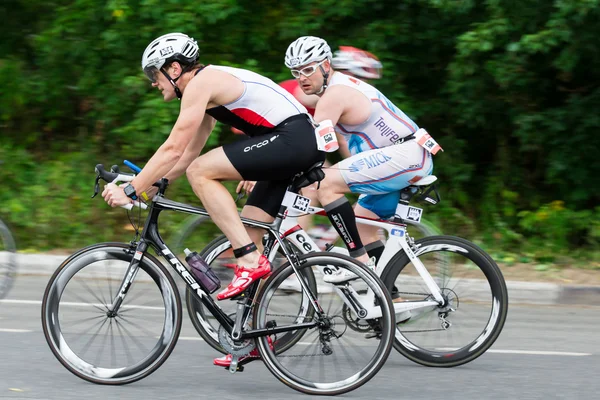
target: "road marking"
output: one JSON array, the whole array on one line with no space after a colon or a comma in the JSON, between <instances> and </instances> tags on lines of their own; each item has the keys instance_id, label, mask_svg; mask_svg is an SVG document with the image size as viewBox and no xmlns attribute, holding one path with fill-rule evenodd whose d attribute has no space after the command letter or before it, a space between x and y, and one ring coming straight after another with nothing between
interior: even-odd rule
<instances>
[{"instance_id":1,"label":"road marking","mask_svg":"<svg viewBox=\"0 0 600 400\"><path fill-rule=\"evenodd\" d=\"M27 300L19 300L3 299L5 300L0 300L0 303L17 304L22 304L41 305L42 303L42 301Z\"/></svg>"},{"instance_id":2,"label":"road marking","mask_svg":"<svg viewBox=\"0 0 600 400\"><path fill-rule=\"evenodd\" d=\"M18 333L24 333L33 332L33 330L19 329L0 329L0 332Z\"/></svg>"},{"instance_id":3,"label":"road marking","mask_svg":"<svg viewBox=\"0 0 600 400\"><path fill-rule=\"evenodd\" d=\"M203 341L205 340L199 337L185 337L181 336L180 338L179 336L179 340L196 341Z\"/></svg>"},{"instance_id":4,"label":"road marking","mask_svg":"<svg viewBox=\"0 0 600 400\"><path fill-rule=\"evenodd\" d=\"M563 352L551 351L546 351L524 350L509 350L491 349L486 351L486 353L512 354L538 355L545 355L568 356L590 356L593 354L589 353Z\"/></svg>"},{"instance_id":5,"label":"road marking","mask_svg":"<svg viewBox=\"0 0 600 400\"><path fill-rule=\"evenodd\" d=\"M99 303L91 303L69 302L60 302L61 306L86 307L97 307L104 308L106 305ZM16 300L6 299L4 300L0 300L0 303L16 304L35 305L41 305L43 301L25 300ZM164 307L140 306L127 304L122 307L129 309L159 310L164 310Z\"/></svg>"},{"instance_id":6,"label":"road marking","mask_svg":"<svg viewBox=\"0 0 600 400\"><path fill-rule=\"evenodd\" d=\"M539 355L564 356L575 356L573 357L590 356L594 354L590 353L565 352L549 351L525 350L516 350L490 349L486 351L486 353L507 354ZM26 333L33 332L33 330L21 329L0 329L0 332L15 333ZM204 341L204 339L200 337L194 337L180 336L178 340L189 341ZM315 345L316 342L299 342L296 344L306 346ZM451 351L457 349L444 348L440 348L439 351Z\"/></svg>"},{"instance_id":7,"label":"road marking","mask_svg":"<svg viewBox=\"0 0 600 400\"><path fill-rule=\"evenodd\" d=\"M575 357L584 356L590 356L594 354L590 353L567 352L549 351L524 350L498 349L489 349L484 353L509 354L513 354L536 355L543 355L566 356L577 356ZM458 349L450 348L440 348L436 350L443 351L453 351Z\"/></svg>"}]
</instances>

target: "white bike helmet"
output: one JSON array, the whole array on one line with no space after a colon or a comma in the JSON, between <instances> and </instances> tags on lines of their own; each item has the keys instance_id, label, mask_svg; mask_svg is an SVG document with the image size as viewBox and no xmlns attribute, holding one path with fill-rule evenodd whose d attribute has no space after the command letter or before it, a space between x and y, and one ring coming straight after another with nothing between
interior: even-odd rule
<instances>
[{"instance_id":1,"label":"white bike helmet","mask_svg":"<svg viewBox=\"0 0 600 400\"><path fill-rule=\"evenodd\" d=\"M357 48L349 46L340 46L338 51L335 52L332 61L332 67L336 70L344 70L359 78L370 79L377 79L381 78L382 65L378 58L373 54Z\"/></svg>"},{"instance_id":2,"label":"white bike helmet","mask_svg":"<svg viewBox=\"0 0 600 400\"><path fill-rule=\"evenodd\" d=\"M152 41L146 48L143 54L141 63L144 73L154 83L155 75L159 70L166 76L174 87L178 98L181 98L181 92L175 83L180 77L173 79L161 68L165 65L175 61L181 63L185 73L186 69L194 65L198 58L199 54L199 49L196 41L192 38L182 33L168 33Z\"/></svg>"},{"instance_id":3,"label":"white bike helmet","mask_svg":"<svg viewBox=\"0 0 600 400\"><path fill-rule=\"evenodd\" d=\"M304 36L299 38L290 44L286 52L285 59L285 65L291 69L313 62L327 59L331 62L332 55L330 47L324 39L312 36Z\"/></svg>"}]
</instances>

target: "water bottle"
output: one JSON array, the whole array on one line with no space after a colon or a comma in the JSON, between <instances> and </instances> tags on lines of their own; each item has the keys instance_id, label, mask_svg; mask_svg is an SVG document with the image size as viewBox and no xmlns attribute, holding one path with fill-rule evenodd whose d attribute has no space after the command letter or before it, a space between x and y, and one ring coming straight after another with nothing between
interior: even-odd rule
<instances>
[{"instance_id":1,"label":"water bottle","mask_svg":"<svg viewBox=\"0 0 600 400\"><path fill-rule=\"evenodd\" d=\"M219 278L216 275L205 261L197 252L192 252L187 248L183 251L186 255L186 261L190 267L193 274L196 278L209 293L213 293L221 287Z\"/></svg>"}]
</instances>

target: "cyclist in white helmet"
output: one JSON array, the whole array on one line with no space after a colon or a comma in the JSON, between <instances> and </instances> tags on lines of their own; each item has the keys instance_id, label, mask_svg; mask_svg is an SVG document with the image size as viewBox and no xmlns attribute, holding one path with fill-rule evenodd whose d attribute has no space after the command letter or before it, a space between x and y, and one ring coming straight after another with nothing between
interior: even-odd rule
<instances>
[{"instance_id":1,"label":"cyclist in white helmet","mask_svg":"<svg viewBox=\"0 0 600 400\"><path fill-rule=\"evenodd\" d=\"M142 171L128 186L120 187L109 183L102 194L108 204L114 207L127 204L139 196L146 197L155 193L150 185L164 176L171 181L185 173L194 191L217 225L231 242L238 263L232 283L216 296L220 300L238 296L252 283L268 275L271 269L270 263L257 249L255 243L260 243L262 232L255 229L247 232L240 219L234 201L220 181L227 180L259 180L242 211L242 216L266 222L272 221L279 210L289 179L325 158L325 154L317 149L313 126L305 108L286 91L268 78L247 70L214 65L204 66L198 63L199 48L195 40L183 33L170 33L157 38L148 45L142 56L142 69L167 102L179 98L181 105L179 116L169 136L144 167ZM240 129L251 138L214 149L198 158L217 120Z\"/></svg>"},{"instance_id":2,"label":"cyclist in white helmet","mask_svg":"<svg viewBox=\"0 0 600 400\"><path fill-rule=\"evenodd\" d=\"M379 91L365 82L335 70L332 65L332 54L326 41L318 37L306 36L299 38L289 45L285 57L285 64L297 80L304 93L320 95L314 116L316 122L331 121L337 131L347 138L349 150L352 156L325 170L326 176L316 194L333 224L348 248L350 255L365 263L370 263L363 241L368 247L380 241L376 227L361 225L360 236L354 214L377 219L386 219L394 215L401 189L432 173L433 165L431 154L414 139L419 127ZM374 77L380 74L381 65L373 60L368 68L358 68L354 53L351 60L346 54L336 59L338 66L342 60L342 68ZM343 194L350 192L362 194L354 211ZM328 282L342 282L353 277L347 274L338 273L324 277Z\"/></svg>"},{"instance_id":3,"label":"cyclist in white helmet","mask_svg":"<svg viewBox=\"0 0 600 400\"><path fill-rule=\"evenodd\" d=\"M382 64L376 56L369 52L350 46L341 46L334 54L331 62L332 68L345 74L354 77L362 79L366 82L368 80L376 80L381 78ZM313 226L313 215L309 215L298 218L299 224L315 239L317 244L323 249L337 239L337 235L329 228L323 225ZM299 85L298 80L292 78L284 87L289 91L306 107L310 114L314 116L315 107L319 98L317 95L306 95ZM318 199L316 191L317 186L314 184L303 189L302 194L310 199L312 204L318 204ZM351 156L344 136L338 133L337 135L340 147L339 150L344 159ZM383 249L383 243L377 242L377 247L381 247L381 252ZM329 168L330 164L326 161L324 165ZM306 99L310 99L310 103L307 103ZM295 93L300 92L302 96ZM293 87L293 92L289 89Z\"/></svg>"}]
</instances>

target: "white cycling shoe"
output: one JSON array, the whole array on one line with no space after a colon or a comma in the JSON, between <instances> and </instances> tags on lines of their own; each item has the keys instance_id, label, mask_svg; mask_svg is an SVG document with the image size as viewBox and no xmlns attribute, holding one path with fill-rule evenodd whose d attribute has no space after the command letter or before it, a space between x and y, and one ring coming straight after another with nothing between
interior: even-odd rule
<instances>
[{"instance_id":1,"label":"white cycling shoe","mask_svg":"<svg viewBox=\"0 0 600 400\"><path fill-rule=\"evenodd\" d=\"M323 281L327 283L336 284L347 282L359 278L356 274L346 269L335 268L332 272L328 274L326 273L323 278ZM372 257L366 265L372 270L375 270L375 257Z\"/></svg>"}]
</instances>

